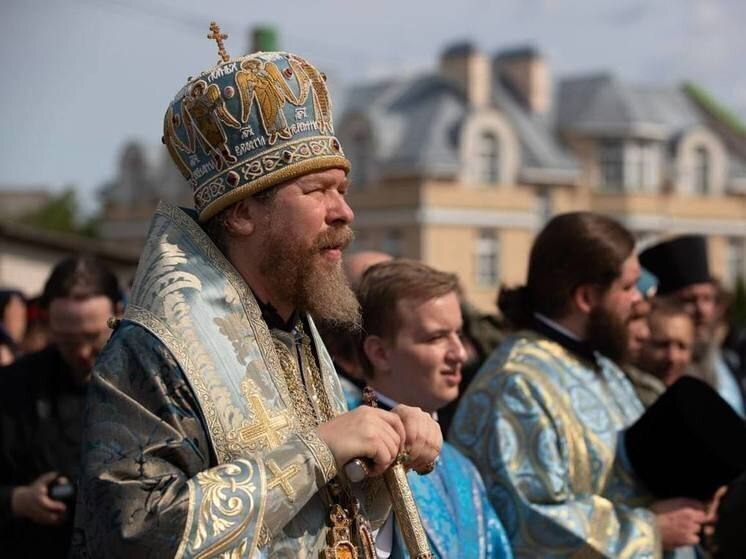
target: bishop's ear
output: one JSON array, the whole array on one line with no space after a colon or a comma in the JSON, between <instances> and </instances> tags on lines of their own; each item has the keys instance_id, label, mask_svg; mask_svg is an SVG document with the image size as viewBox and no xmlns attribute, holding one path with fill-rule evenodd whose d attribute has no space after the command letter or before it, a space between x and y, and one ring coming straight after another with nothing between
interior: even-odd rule
<instances>
[{"instance_id":1,"label":"bishop's ear","mask_svg":"<svg viewBox=\"0 0 746 559\"><path fill-rule=\"evenodd\" d=\"M240 237L249 236L255 231L259 217L259 209L248 198L237 202L230 206L225 211L223 219L223 226L228 235Z\"/></svg>"},{"instance_id":2,"label":"bishop's ear","mask_svg":"<svg viewBox=\"0 0 746 559\"><path fill-rule=\"evenodd\" d=\"M367 358L374 370L374 374L387 373L390 369L389 358L387 348L385 342L381 337L374 335L368 335L363 342L363 350Z\"/></svg>"}]
</instances>

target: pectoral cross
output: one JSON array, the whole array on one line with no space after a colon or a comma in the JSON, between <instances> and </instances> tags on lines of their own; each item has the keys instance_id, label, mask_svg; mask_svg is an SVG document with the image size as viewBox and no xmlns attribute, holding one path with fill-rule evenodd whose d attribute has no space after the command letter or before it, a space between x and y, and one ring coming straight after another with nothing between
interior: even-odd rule
<instances>
[{"instance_id":1,"label":"pectoral cross","mask_svg":"<svg viewBox=\"0 0 746 559\"><path fill-rule=\"evenodd\" d=\"M358 559L358 554L351 540L350 531L350 526L352 522L345 511L339 504L334 504L330 511L330 526L327 532L327 546L325 546L320 555L322 559Z\"/></svg>"},{"instance_id":2,"label":"pectoral cross","mask_svg":"<svg viewBox=\"0 0 746 559\"><path fill-rule=\"evenodd\" d=\"M296 494L296 492L290 481L292 478L300 472L300 468L296 463L289 466L284 470L279 467L273 460L267 460L267 468L271 471L273 478L267 485L268 491L279 486L285 494L290 502L294 502Z\"/></svg>"},{"instance_id":3,"label":"pectoral cross","mask_svg":"<svg viewBox=\"0 0 746 559\"><path fill-rule=\"evenodd\" d=\"M243 442L252 445L260 443L264 446L266 445L270 450L275 448L281 444L281 430L290 427L290 423L285 413L281 412L271 416L267 411L261 398L255 394L251 394L248 399L254 412L255 420L250 426L241 428L238 432L239 436Z\"/></svg>"},{"instance_id":4,"label":"pectoral cross","mask_svg":"<svg viewBox=\"0 0 746 559\"><path fill-rule=\"evenodd\" d=\"M207 35L207 39L211 39L216 41L218 48L219 54L223 62L228 62L230 58L225 49L224 40L228 38L228 34L221 34L219 25L214 21L210 25L211 33Z\"/></svg>"}]
</instances>

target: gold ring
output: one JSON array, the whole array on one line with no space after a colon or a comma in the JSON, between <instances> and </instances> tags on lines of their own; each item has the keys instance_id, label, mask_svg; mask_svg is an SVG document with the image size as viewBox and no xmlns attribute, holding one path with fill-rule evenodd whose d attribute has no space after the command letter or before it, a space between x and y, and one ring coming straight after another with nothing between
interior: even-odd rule
<instances>
[{"instance_id":1,"label":"gold ring","mask_svg":"<svg viewBox=\"0 0 746 559\"><path fill-rule=\"evenodd\" d=\"M431 473L435 469L436 465L436 461L432 461L423 468L416 472L420 475L426 475Z\"/></svg>"},{"instance_id":2,"label":"gold ring","mask_svg":"<svg viewBox=\"0 0 746 559\"><path fill-rule=\"evenodd\" d=\"M355 459L345 464L344 470L347 477L352 483L359 483L369 476L369 468L362 459Z\"/></svg>"}]
</instances>

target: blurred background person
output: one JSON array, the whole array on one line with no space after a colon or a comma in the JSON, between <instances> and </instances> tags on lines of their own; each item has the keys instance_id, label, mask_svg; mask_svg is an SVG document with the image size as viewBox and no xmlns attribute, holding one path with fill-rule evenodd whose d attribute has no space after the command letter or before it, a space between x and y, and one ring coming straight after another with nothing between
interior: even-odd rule
<instances>
[{"instance_id":1,"label":"blurred background person","mask_svg":"<svg viewBox=\"0 0 746 559\"><path fill-rule=\"evenodd\" d=\"M369 267L378 263L390 261L394 257L384 252L367 250L369 251L360 251L352 253L343 257L343 267L345 275L351 287L354 289L362 276Z\"/></svg>"},{"instance_id":2,"label":"blurred background person","mask_svg":"<svg viewBox=\"0 0 746 559\"><path fill-rule=\"evenodd\" d=\"M633 303L631 314L627 322L627 351L623 359L618 363L631 382L642 404L647 408L665 391L665 385L657 378L641 368L639 361L641 351L650 338L650 329L648 323L648 318L651 307L651 299L657 289L657 278L644 269L641 269L641 274L636 287L643 297L640 301Z\"/></svg>"},{"instance_id":3,"label":"blurred background person","mask_svg":"<svg viewBox=\"0 0 746 559\"><path fill-rule=\"evenodd\" d=\"M10 365L20 353L20 346L26 330L27 316L26 299L20 291L14 290L0 290L0 366Z\"/></svg>"},{"instance_id":4,"label":"blurred background person","mask_svg":"<svg viewBox=\"0 0 746 559\"><path fill-rule=\"evenodd\" d=\"M439 411L439 420L444 436L447 435L461 397L465 392L486 359L499 344L505 336L504 327L499 318L495 313L482 312L469 302L462 292L460 305L463 321L461 338L467 355L462 371L462 377L457 398L452 401Z\"/></svg>"},{"instance_id":5,"label":"blurred background person","mask_svg":"<svg viewBox=\"0 0 746 559\"><path fill-rule=\"evenodd\" d=\"M41 296L31 298L27 302L27 317L26 330L20 347L23 354L32 353L42 350L49 344L49 335L48 314L47 310L43 305Z\"/></svg>"},{"instance_id":6,"label":"blurred background person","mask_svg":"<svg viewBox=\"0 0 746 559\"><path fill-rule=\"evenodd\" d=\"M683 309L666 301L662 301L653 305L647 320L650 333L649 337L642 345L638 362L641 369L652 374L667 387L686 374L691 365L695 338L695 327L691 316Z\"/></svg>"},{"instance_id":7,"label":"blurred background person","mask_svg":"<svg viewBox=\"0 0 746 559\"><path fill-rule=\"evenodd\" d=\"M75 493L74 482L78 471L86 389L96 357L108 340L111 331L107 324L109 318L121 312L119 287L115 276L98 261L87 256L74 256L56 265L45 285L42 300L48 312L51 344L43 350L25 356L0 371L0 538L3 543L3 555L12 558L65 557L70 543Z\"/></svg>"},{"instance_id":8,"label":"blurred background person","mask_svg":"<svg viewBox=\"0 0 746 559\"><path fill-rule=\"evenodd\" d=\"M658 296L682 307L693 319L695 330L695 339L692 364L689 373L711 385L741 416L746 416L745 396L737 379L738 368L728 364L723 355L721 337L715 335L722 317L717 305L718 287L709 270L707 243L705 237L698 235L684 235L663 241L648 248L640 254L640 263L659 278Z\"/></svg>"},{"instance_id":9,"label":"blurred background person","mask_svg":"<svg viewBox=\"0 0 746 559\"><path fill-rule=\"evenodd\" d=\"M594 557L659 556L662 548L670 550L696 543L702 523L706 520L702 503L684 499L654 501L624 459L619 435L643 414L643 407L623 372L615 365L627 352L627 329L633 306L642 299L636 287L640 272L631 232L606 216L587 212L575 212L554 216L538 235L531 249L526 285L500 291L499 306L517 332L509 337L490 356L463 397L450 432L450 441L477 465L494 506L506 524L516 557L561 557L573 555Z\"/></svg>"},{"instance_id":10,"label":"blurred background person","mask_svg":"<svg viewBox=\"0 0 746 559\"><path fill-rule=\"evenodd\" d=\"M746 308L741 300L741 307L737 308L738 304L735 293L728 290L721 282L716 280L716 315L713 342L719 346L723 360L734 377L743 396L744 406L746 411L746 330L743 325L743 318L737 315L743 313Z\"/></svg>"},{"instance_id":11,"label":"blurred background person","mask_svg":"<svg viewBox=\"0 0 746 559\"><path fill-rule=\"evenodd\" d=\"M460 308L460 290L457 276L441 272L414 260L394 260L369 267L360 280L357 290L363 318L363 335L360 357L368 383L376 392L380 406L389 409L399 403L416 406L434 415L458 395L462 368L466 361L466 351L461 340L462 318ZM475 467L454 446L444 443L435 471L423 476L410 472L408 476L433 551L439 558L507 558L512 556L507 537L487 497L483 483ZM401 536L397 533L394 558L404 549ZM350 402L351 406L359 405L359 400Z\"/></svg>"}]
</instances>

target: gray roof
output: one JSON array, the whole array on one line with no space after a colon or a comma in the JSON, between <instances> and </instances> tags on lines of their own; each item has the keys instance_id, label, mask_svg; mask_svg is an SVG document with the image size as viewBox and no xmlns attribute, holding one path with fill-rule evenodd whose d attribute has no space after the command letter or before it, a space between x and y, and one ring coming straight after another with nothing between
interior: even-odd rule
<instances>
[{"instance_id":1,"label":"gray roof","mask_svg":"<svg viewBox=\"0 0 746 559\"><path fill-rule=\"evenodd\" d=\"M669 140L692 127L703 124L702 118L688 97L679 88L652 87L640 86L621 82L610 75L602 74L562 80L559 85L556 106L559 130L597 136L632 136L663 140Z\"/></svg>"},{"instance_id":2,"label":"gray roof","mask_svg":"<svg viewBox=\"0 0 746 559\"><path fill-rule=\"evenodd\" d=\"M438 76L429 75L405 80L393 80L355 87L349 91L339 132L344 146L345 140L345 120L361 114L373 129L376 164L384 175L415 175L429 177L453 177L459 173L458 131L465 117L465 101L462 94L454 84Z\"/></svg>"},{"instance_id":3,"label":"gray roof","mask_svg":"<svg viewBox=\"0 0 746 559\"><path fill-rule=\"evenodd\" d=\"M576 179L580 171L578 162L564 147L557 136L555 130L555 118L553 113L545 114L533 113L526 110L519 104L511 93L498 80L493 85L494 102L498 109L502 110L512 125L520 143L522 159L521 164L521 173L526 176L529 182L543 182L535 179L541 174L551 176L559 180Z\"/></svg>"},{"instance_id":4,"label":"gray roof","mask_svg":"<svg viewBox=\"0 0 746 559\"><path fill-rule=\"evenodd\" d=\"M467 102L461 89L457 84L436 74L430 74L407 79L395 79L353 87L348 92L339 131L344 146L345 140L345 122L356 116L363 116L373 129L376 165L384 175L415 175L427 177L453 178L459 174L459 133L468 114ZM527 113L500 84L496 83L493 88L493 100L496 108L504 113L516 132L521 148L522 173L542 182L537 178L550 176L555 180L574 180L579 171L577 163L564 149L553 131L552 118Z\"/></svg>"}]
</instances>

